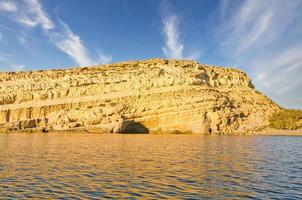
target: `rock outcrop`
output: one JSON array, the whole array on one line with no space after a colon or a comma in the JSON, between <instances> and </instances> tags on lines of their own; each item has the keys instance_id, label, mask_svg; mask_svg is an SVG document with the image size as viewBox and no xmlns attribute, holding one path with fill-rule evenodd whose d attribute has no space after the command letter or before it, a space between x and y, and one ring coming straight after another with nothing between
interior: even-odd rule
<instances>
[{"instance_id":1,"label":"rock outcrop","mask_svg":"<svg viewBox=\"0 0 302 200\"><path fill-rule=\"evenodd\" d=\"M269 115L283 109L269 99L254 88L249 77L243 72L237 69L218 67L200 64L194 61L184 60L174 60L150 59L150 60L126 62L88 67L54 70L22 72L0 72L0 126L2 130L10 131L33 130L80 130L104 132L129 132L133 131L140 132L144 131L152 133L163 132L189 132L205 134L222 134L247 133L267 124Z\"/></svg>"}]
</instances>

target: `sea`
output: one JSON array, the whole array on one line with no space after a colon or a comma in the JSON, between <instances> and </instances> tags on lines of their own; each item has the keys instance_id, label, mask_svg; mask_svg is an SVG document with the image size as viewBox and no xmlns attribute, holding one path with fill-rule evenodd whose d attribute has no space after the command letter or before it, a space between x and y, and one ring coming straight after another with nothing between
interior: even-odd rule
<instances>
[{"instance_id":1,"label":"sea","mask_svg":"<svg viewBox=\"0 0 302 200\"><path fill-rule=\"evenodd\" d=\"M212 136L172 134L91 134L69 133L0 133L0 199L189 199L302 199L302 137L292 136Z\"/></svg>"}]
</instances>

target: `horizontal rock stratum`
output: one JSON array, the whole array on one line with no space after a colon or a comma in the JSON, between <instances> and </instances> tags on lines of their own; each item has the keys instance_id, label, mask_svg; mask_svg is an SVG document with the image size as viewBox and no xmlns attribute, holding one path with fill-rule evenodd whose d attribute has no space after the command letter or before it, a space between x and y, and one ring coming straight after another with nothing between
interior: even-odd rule
<instances>
[{"instance_id":1,"label":"horizontal rock stratum","mask_svg":"<svg viewBox=\"0 0 302 200\"><path fill-rule=\"evenodd\" d=\"M45 131L52 130L56 131L63 130L81 130L101 132L188 132L206 134L226 134L247 133L258 129L268 124L268 117L273 113L283 109L255 89L246 73L234 68L224 68L200 64L194 61L184 60L175 60L149 59L151 60L125 62L103 65L65 69L47 70L24 72L0 72L0 127L4 131L40 130Z\"/></svg>"}]
</instances>

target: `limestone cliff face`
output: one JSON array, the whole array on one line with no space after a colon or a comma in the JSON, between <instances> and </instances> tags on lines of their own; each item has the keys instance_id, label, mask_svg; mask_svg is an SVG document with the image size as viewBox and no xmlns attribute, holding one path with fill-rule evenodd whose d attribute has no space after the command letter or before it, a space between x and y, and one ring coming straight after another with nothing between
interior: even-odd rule
<instances>
[{"instance_id":1,"label":"limestone cliff face","mask_svg":"<svg viewBox=\"0 0 302 200\"><path fill-rule=\"evenodd\" d=\"M23 72L16 72L0 73L0 127L4 130L25 130L29 129L46 130L68 130L73 129L115 132L171 132L176 131L209 134L245 133L256 129L267 124L269 115L282 109L266 97L254 89L250 79L245 73L236 69L217 67L199 64L193 61L183 60L173 60L151 59L143 61L135 61L96 66L69 69Z\"/></svg>"}]
</instances>

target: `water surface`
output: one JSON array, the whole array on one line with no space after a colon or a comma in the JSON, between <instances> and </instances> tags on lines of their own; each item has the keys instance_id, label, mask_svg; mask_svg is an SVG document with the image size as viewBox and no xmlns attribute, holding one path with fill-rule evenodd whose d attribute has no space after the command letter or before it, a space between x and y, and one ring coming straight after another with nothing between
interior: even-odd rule
<instances>
[{"instance_id":1,"label":"water surface","mask_svg":"<svg viewBox=\"0 0 302 200\"><path fill-rule=\"evenodd\" d=\"M123 135L73 134L0 134L0 199L43 198L62 199L160 199L235 199L300 199L302 195L302 137L252 136L209 136L187 135Z\"/></svg>"}]
</instances>

